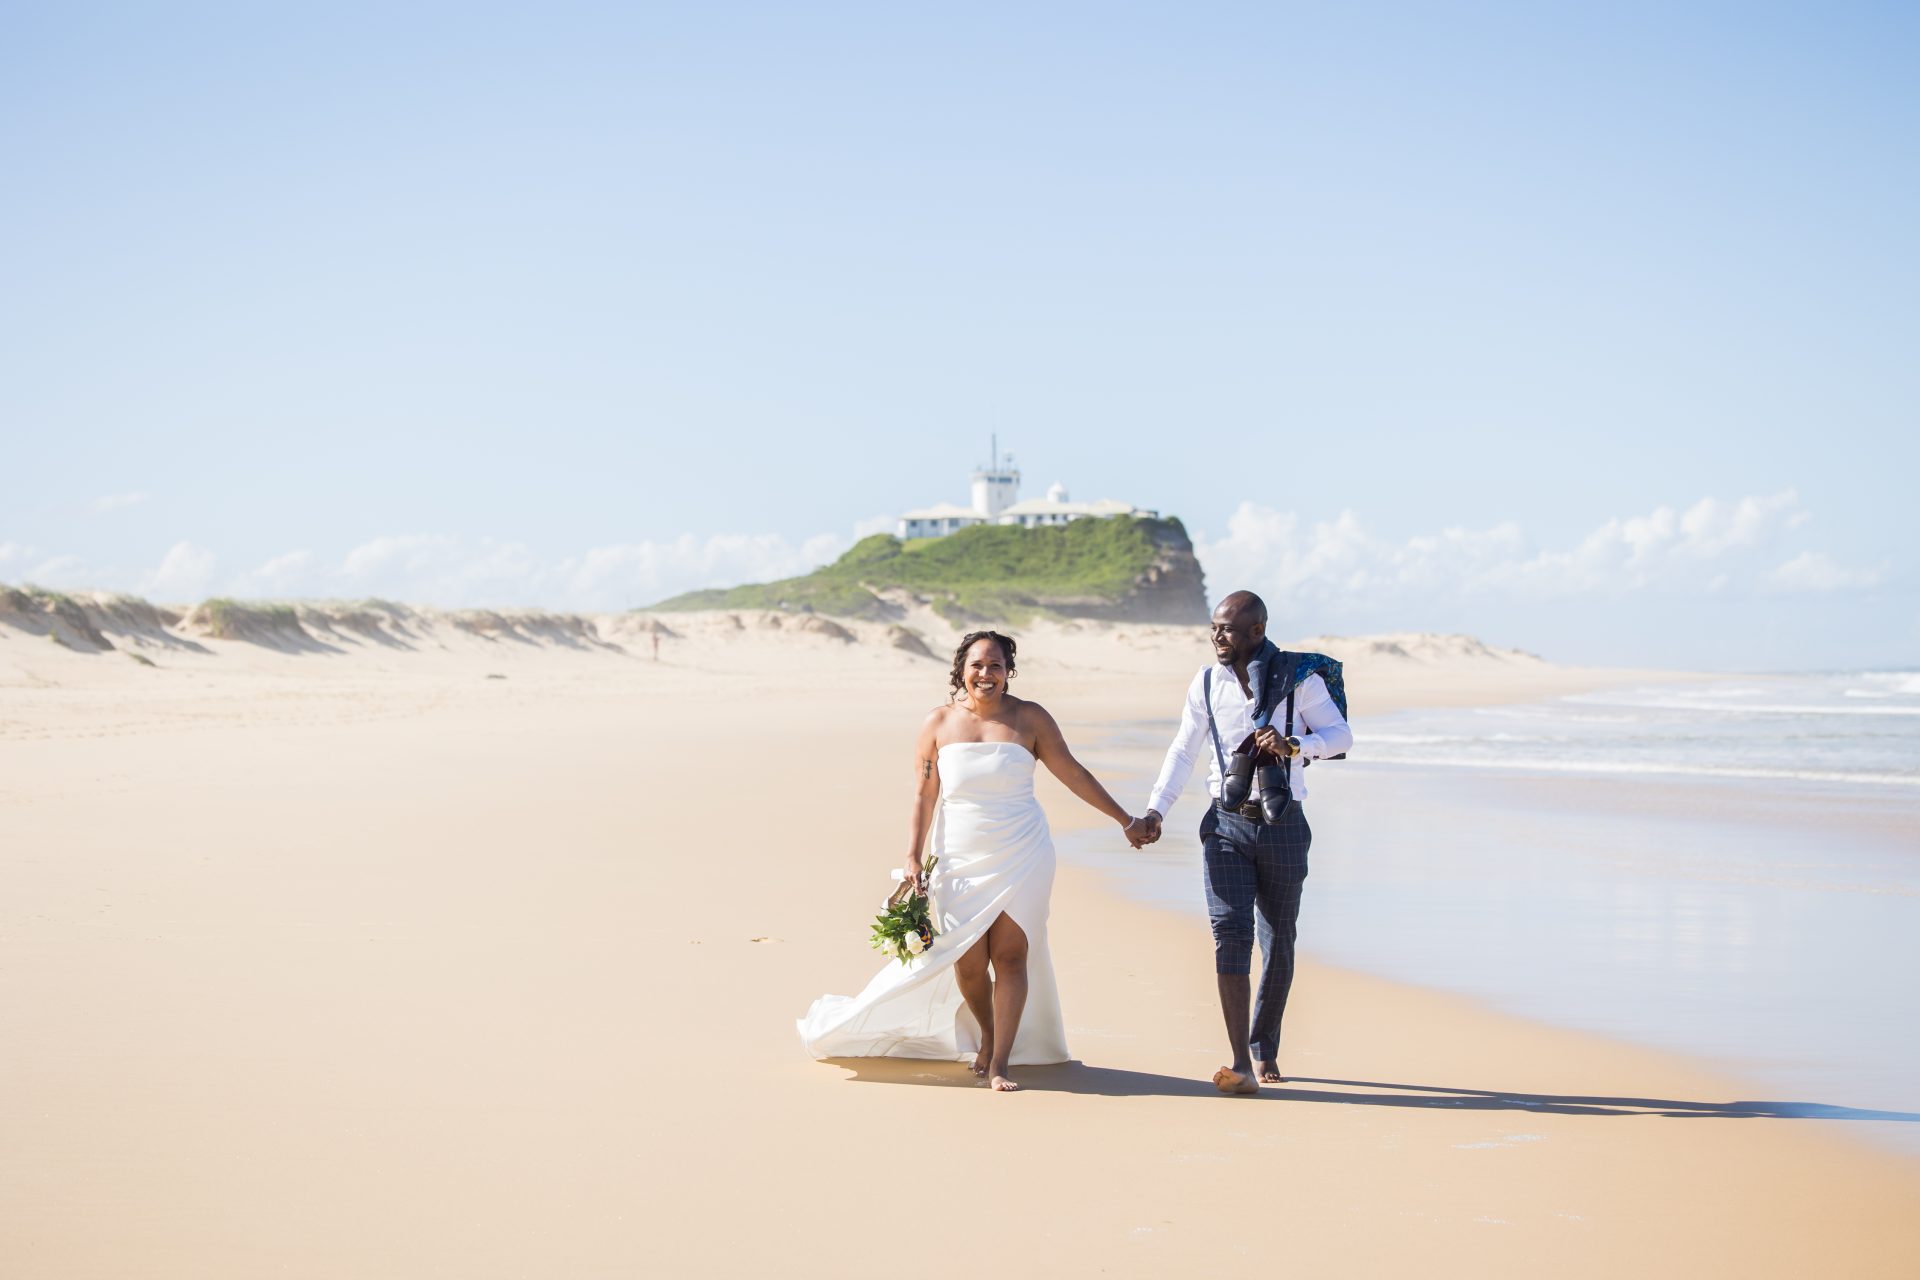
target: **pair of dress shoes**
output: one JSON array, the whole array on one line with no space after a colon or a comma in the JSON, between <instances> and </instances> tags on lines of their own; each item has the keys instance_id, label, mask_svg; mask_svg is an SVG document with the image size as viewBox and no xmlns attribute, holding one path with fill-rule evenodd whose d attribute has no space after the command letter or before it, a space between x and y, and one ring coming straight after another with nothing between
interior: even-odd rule
<instances>
[{"instance_id":1,"label":"pair of dress shoes","mask_svg":"<svg viewBox=\"0 0 1920 1280\"><path fill-rule=\"evenodd\" d=\"M1266 823L1277 823L1285 812L1291 798L1284 766L1271 754L1251 747L1250 743L1242 746L1230 759L1222 785L1221 803L1231 810L1240 810L1247 802L1252 792L1253 783L1257 779L1261 788L1260 809Z\"/></svg>"}]
</instances>

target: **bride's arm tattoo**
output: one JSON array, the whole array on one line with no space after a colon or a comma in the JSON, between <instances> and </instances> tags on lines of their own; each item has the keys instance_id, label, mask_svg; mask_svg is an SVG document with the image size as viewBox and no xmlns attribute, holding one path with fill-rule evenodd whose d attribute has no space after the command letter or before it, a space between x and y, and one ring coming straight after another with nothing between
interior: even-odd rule
<instances>
[{"instance_id":1,"label":"bride's arm tattoo","mask_svg":"<svg viewBox=\"0 0 1920 1280\"><path fill-rule=\"evenodd\" d=\"M909 843L904 866L907 872L918 876L922 866L922 851L926 843L935 807L938 802L940 785L936 780L938 773L938 727L942 713L936 709L923 724L915 744L914 754L919 776L914 786Z\"/></svg>"}]
</instances>

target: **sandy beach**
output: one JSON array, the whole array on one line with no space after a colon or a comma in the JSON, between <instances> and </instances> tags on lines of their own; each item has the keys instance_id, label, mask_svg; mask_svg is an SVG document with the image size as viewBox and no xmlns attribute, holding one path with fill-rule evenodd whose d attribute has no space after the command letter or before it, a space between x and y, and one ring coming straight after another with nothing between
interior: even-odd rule
<instances>
[{"instance_id":1,"label":"sandy beach","mask_svg":"<svg viewBox=\"0 0 1920 1280\"><path fill-rule=\"evenodd\" d=\"M1206 1081L1224 1053L1204 924L1128 900L1084 867L1064 866L1053 902L1053 946L1075 1064L1023 1071L1024 1094L989 1095L957 1063L808 1061L792 1023L821 992L856 992L880 963L862 939L904 838L913 726L946 693L945 663L896 647L885 627L852 626L849 639L764 614L672 617L659 662L631 616L578 635L488 635L422 621L400 645L329 631L317 647L128 635L98 654L0 626L0 1273L23 1277L836 1275L965 1267L1009 1275L1183 1276L1218 1267L1283 1268L1294 1274L1911 1276L1920 1272L1920 1165L1849 1136L1845 1123L1781 1116L1749 1082L1684 1058L1518 1019L1454 996L1304 961L1281 1062L1294 1081L1254 1099L1221 1098ZM1017 693L1046 703L1086 755L1117 725L1169 719L1204 652L1198 628L1052 624L1024 630ZM1536 698L1654 675L1573 669L1440 637L1320 641L1348 662L1357 739L1369 713ZM1103 823L1046 778L1041 792L1057 832ZM935 652L948 634L914 619ZM1198 820L1194 789L1174 821Z\"/></svg>"}]
</instances>

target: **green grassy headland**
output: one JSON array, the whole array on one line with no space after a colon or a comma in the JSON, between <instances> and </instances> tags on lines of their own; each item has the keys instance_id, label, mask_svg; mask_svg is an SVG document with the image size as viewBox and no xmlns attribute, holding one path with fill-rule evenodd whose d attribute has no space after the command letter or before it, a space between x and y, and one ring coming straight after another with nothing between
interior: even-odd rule
<instances>
[{"instance_id":1,"label":"green grassy headland","mask_svg":"<svg viewBox=\"0 0 1920 1280\"><path fill-rule=\"evenodd\" d=\"M998 525L973 526L944 537L905 541L884 533L863 539L833 563L806 575L768 583L688 592L650 607L662 611L752 608L811 611L848 617L880 619L898 612L878 592L901 588L956 622L982 619L1016 621L1046 613L1099 614L1119 606L1139 590L1152 569L1182 555L1191 561L1191 546L1179 521L1121 517L1077 520L1066 525L1031 529Z\"/></svg>"}]
</instances>

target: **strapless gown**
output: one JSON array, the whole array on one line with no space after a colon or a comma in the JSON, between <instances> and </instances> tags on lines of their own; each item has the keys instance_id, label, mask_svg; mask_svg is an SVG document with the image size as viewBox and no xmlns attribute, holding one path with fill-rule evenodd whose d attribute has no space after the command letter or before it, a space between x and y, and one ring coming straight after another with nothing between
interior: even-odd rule
<instances>
[{"instance_id":1,"label":"strapless gown","mask_svg":"<svg viewBox=\"0 0 1920 1280\"><path fill-rule=\"evenodd\" d=\"M884 1056L969 1061L980 1048L980 1027L961 996L954 973L955 960L975 945L1002 913L1012 918L1029 937L1029 995L1010 1056L1015 1066L1067 1062L1065 1031L1048 946L1047 921L1056 860L1049 830L1033 789L1035 757L1018 743L950 743L938 751L942 794L936 812L930 850L938 857L930 883L931 908L939 934L929 951L905 964L891 959L858 996L823 995L796 1024L804 1047L815 1058Z\"/></svg>"}]
</instances>

